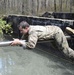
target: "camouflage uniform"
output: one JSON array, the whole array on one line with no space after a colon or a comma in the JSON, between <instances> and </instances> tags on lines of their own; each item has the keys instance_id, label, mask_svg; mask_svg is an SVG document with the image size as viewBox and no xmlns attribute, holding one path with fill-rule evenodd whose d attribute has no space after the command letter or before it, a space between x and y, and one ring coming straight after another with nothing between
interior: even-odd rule
<instances>
[{"instance_id":1,"label":"camouflage uniform","mask_svg":"<svg viewBox=\"0 0 74 75\"><path fill-rule=\"evenodd\" d=\"M48 39L48 40L52 38L54 38L58 45L58 48L63 51L63 53L70 57L73 57L74 59L74 52L69 46L66 38L64 34L60 28L56 26L30 26L30 28L28 34L28 42L26 42L26 47L31 48L35 48L36 44L38 40L43 40Z\"/></svg>"}]
</instances>

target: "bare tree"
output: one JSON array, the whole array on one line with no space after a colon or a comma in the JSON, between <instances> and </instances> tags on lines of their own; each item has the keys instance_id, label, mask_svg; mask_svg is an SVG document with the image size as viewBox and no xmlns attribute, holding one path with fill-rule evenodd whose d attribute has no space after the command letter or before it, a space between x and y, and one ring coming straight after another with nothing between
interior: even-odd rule
<instances>
[{"instance_id":1,"label":"bare tree","mask_svg":"<svg viewBox=\"0 0 74 75\"><path fill-rule=\"evenodd\" d=\"M56 13L56 0L54 0L54 10Z\"/></svg>"},{"instance_id":2,"label":"bare tree","mask_svg":"<svg viewBox=\"0 0 74 75\"><path fill-rule=\"evenodd\" d=\"M70 0L70 12L72 12L72 1L74 0Z\"/></svg>"},{"instance_id":3,"label":"bare tree","mask_svg":"<svg viewBox=\"0 0 74 75\"><path fill-rule=\"evenodd\" d=\"M62 12L62 0L60 0L59 5L60 3L59 7L60 5L60 12Z\"/></svg>"}]
</instances>

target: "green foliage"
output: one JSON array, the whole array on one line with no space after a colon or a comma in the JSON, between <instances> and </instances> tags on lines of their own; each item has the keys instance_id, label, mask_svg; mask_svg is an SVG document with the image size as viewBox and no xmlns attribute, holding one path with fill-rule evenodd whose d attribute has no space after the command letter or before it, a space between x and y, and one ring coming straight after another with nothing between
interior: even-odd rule
<instances>
[{"instance_id":1,"label":"green foliage","mask_svg":"<svg viewBox=\"0 0 74 75\"><path fill-rule=\"evenodd\" d=\"M3 34L3 30L6 34L10 34L9 35L13 33L13 30L10 24L7 24L6 21L5 21L1 19L0 20L0 34Z\"/></svg>"}]
</instances>

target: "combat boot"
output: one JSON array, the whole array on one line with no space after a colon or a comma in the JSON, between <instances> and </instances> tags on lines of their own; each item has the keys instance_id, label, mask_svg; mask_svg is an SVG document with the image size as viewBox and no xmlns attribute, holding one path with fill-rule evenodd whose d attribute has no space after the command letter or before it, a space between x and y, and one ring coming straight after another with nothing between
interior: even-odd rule
<instances>
[{"instance_id":1,"label":"combat boot","mask_svg":"<svg viewBox=\"0 0 74 75\"><path fill-rule=\"evenodd\" d=\"M66 31L71 34L74 34L74 29L70 28L71 27L66 27Z\"/></svg>"}]
</instances>

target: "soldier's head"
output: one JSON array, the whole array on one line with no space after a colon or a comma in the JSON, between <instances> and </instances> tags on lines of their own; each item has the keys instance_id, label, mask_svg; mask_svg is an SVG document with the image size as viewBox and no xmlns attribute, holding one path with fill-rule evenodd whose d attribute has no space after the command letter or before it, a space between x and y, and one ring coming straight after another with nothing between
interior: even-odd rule
<instances>
[{"instance_id":1,"label":"soldier's head","mask_svg":"<svg viewBox=\"0 0 74 75\"><path fill-rule=\"evenodd\" d=\"M20 33L25 34L27 34L29 30L29 26L30 26L26 21L22 21L19 25L18 28L19 26Z\"/></svg>"}]
</instances>

